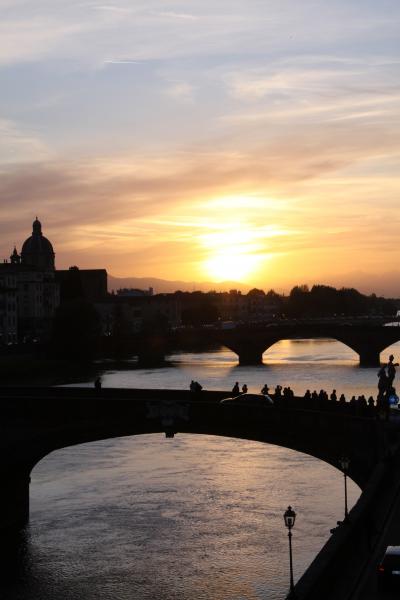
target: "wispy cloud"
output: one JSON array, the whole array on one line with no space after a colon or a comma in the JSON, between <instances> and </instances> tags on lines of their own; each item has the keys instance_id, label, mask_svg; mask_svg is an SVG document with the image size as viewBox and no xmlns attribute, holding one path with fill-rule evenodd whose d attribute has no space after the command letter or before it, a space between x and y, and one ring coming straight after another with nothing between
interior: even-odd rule
<instances>
[{"instance_id":1,"label":"wispy cloud","mask_svg":"<svg viewBox=\"0 0 400 600\"><path fill-rule=\"evenodd\" d=\"M140 61L129 59L111 58L113 59L106 59L103 61L105 65L106 64L129 65L136 65L141 64Z\"/></svg>"},{"instance_id":2,"label":"wispy cloud","mask_svg":"<svg viewBox=\"0 0 400 600\"><path fill-rule=\"evenodd\" d=\"M193 101L195 88L194 86L186 82L171 82L166 89L166 94L173 98L186 102L189 102Z\"/></svg>"},{"instance_id":3,"label":"wispy cloud","mask_svg":"<svg viewBox=\"0 0 400 600\"><path fill-rule=\"evenodd\" d=\"M34 155L39 160L44 160L51 157L51 151L42 139L38 133L21 128L15 123L6 119L0 119L0 170L2 165L13 164L17 162L29 161Z\"/></svg>"},{"instance_id":4,"label":"wispy cloud","mask_svg":"<svg viewBox=\"0 0 400 600\"><path fill-rule=\"evenodd\" d=\"M194 21L199 19L199 16L197 15L186 13L181 13L170 11L164 11L158 13L159 16L173 19L184 20Z\"/></svg>"}]
</instances>

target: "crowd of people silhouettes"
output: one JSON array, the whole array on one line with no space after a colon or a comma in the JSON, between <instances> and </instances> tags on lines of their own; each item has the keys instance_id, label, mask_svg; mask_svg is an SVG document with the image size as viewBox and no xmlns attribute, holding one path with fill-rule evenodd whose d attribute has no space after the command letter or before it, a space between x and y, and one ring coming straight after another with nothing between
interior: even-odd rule
<instances>
[{"instance_id":1,"label":"crowd of people silhouettes","mask_svg":"<svg viewBox=\"0 0 400 600\"><path fill-rule=\"evenodd\" d=\"M264 384L260 391L261 394L271 397L277 405L320 410L325 409L330 410L343 409L353 414L362 415L374 414L383 415L388 418L391 406L398 405L399 401L394 384L396 369L400 364L394 362L394 355L390 355L388 363L380 368L378 372L378 393L376 402L372 395L367 398L362 394L358 396L353 395L348 401L342 392L339 396L335 388L330 394L321 388L320 392L307 390L302 398L296 397L290 386L283 387L277 384L272 394L268 385ZM240 389L239 381L236 381L231 391L232 395L236 396L248 393L248 387L245 382ZM204 388L196 381L192 380L190 384L190 392L199 392ZM96 387L102 386L98 378ZM290 402L295 398L295 404Z\"/></svg>"},{"instance_id":2,"label":"crowd of people silhouettes","mask_svg":"<svg viewBox=\"0 0 400 600\"><path fill-rule=\"evenodd\" d=\"M393 386L396 374L396 368L400 364L394 362L394 356L390 355L388 363L380 368L378 372L378 395L376 401L372 395L366 398L364 394L356 396L352 395L348 401L343 393L339 395L335 388L330 394L321 388L320 392L307 390L302 398L296 398L296 402L295 406L299 408L309 408L319 410L323 409L332 410L343 408L353 414L362 415L380 414L388 418L391 406L399 404L399 400L394 386ZM294 393L290 386L282 387L281 385L277 385L271 394L268 384L264 384L259 393L272 397L277 405L288 406L295 397ZM232 395L240 395L240 393L247 393L248 387L244 384L240 392L239 382L236 382L232 390Z\"/></svg>"}]
</instances>

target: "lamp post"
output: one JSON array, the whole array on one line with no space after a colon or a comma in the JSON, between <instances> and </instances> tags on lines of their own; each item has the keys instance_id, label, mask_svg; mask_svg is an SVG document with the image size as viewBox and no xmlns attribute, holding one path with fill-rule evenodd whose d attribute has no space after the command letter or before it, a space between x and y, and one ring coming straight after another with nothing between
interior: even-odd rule
<instances>
[{"instance_id":1,"label":"lamp post","mask_svg":"<svg viewBox=\"0 0 400 600\"><path fill-rule=\"evenodd\" d=\"M342 456L339 461L342 471L344 475L344 486L345 508L345 519L349 518L348 517L348 508L347 487L347 474L349 467L350 461L348 457L344 456Z\"/></svg>"},{"instance_id":2,"label":"lamp post","mask_svg":"<svg viewBox=\"0 0 400 600\"><path fill-rule=\"evenodd\" d=\"M294 594L293 566L292 553L292 533L291 531L295 524L296 514L292 507L288 505L288 509L284 512L284 523L288 530L289 546L290 573L290 595Z\"/></svg>"}]
</instances>

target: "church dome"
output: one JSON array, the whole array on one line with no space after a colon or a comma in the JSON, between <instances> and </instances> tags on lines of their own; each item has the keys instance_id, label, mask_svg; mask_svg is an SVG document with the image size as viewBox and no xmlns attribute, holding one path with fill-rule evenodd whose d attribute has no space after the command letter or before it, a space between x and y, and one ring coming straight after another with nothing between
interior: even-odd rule
<instances>
[{"instance_id":1,"label":"church dome","mask_svg":"<svg viewBox=\"0 0 400 600\"><path fill-rule=\"evenodd\" d=\"M21 260L22 264L36 266L43 269L54 270L55 266L54 260L55 256L51 242L47 238L43 236L41 228L42 228L40 221L36 217L32 227L33 227L32 234L23 244L21 252Z\"/></svg>"}]
</instances>

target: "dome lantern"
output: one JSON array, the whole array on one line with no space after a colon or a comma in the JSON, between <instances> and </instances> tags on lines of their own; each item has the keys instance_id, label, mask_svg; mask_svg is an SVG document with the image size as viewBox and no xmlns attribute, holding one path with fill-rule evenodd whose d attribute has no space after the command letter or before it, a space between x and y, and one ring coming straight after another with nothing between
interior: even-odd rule
<instances>
[{"instance_id":1,"label":"dome lantern","mask_svg":"<svg viewBox=\"0 0 400 600\"><path fill-rule=\"evenodd\" d=\"M42 226L40 220L39 222L37 215L36 218L32 226L32 235L42 235L42 229L41 231Z\"/></svg>"}]
</instances>

